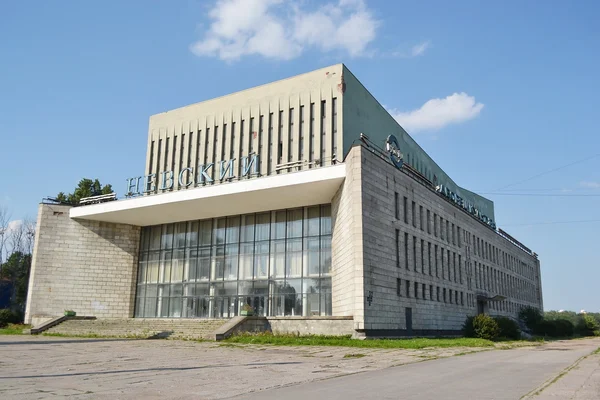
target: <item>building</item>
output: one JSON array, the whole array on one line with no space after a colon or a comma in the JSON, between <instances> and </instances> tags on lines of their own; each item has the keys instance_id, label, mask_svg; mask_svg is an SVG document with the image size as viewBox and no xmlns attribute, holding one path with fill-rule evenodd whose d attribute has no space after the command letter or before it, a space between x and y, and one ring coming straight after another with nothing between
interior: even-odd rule
<instances>
[{"instance_id":1,"label":"building","mask_svg":"<svg viewBox=\"0 0 600 400\"><path fill-rule=\"evenodd\" d=\"M70 309L100 318L229 318L239 314L244 305L250 305L258 315L304 319L318 325L337 318L350 320L354 336L387 336L457 334L467 316L482 312L515 317L522 306L542 307L540 265L537 255L496 226L493 202L458 186L412 139L343 64L333 66L152 116L149 122L146 163L143 174L127 179L126 199L76 207L40 204L26 321L42 321Z\"/></svg>"}]
</instances>

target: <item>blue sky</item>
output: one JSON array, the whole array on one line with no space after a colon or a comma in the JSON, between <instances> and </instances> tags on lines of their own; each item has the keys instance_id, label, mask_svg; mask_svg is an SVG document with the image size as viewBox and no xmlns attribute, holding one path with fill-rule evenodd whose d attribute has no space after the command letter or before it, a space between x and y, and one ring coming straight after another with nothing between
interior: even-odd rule
<instances>
[{"instance_id":1,"label":"blue sky","mask_svg":"<svg viewBox=\"0 0 600 400\"><path fill-rule=\"evenodd\" d=\"M148 117L153 114L343 61L381 103L391 110L420 144L459 185L484 194L495 202L497 224L541 255L545 308L600 311L600 261L596 251L600 243L600 139L597 126L600 60L599 3L592 1L414 2L364 1L247 1L230 5L231 0L218 3L212 1L4 2L0 7L0 158L5 166L0 188L0 205L10 210L14 220L35 216L41 199L61 191L71 191L81 177L92 177L113 185L119 194L125 189L125 178L141 173L145 157ZM555 168L557 170L519 184L511 185Z\"/></svg>"}]
</instances>

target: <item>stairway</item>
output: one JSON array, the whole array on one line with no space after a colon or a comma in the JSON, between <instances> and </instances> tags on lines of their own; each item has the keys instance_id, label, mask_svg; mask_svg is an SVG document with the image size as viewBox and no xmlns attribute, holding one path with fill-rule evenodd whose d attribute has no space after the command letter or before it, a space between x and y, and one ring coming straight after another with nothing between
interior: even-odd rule
<instances>
[{"instance_id":1,"label":"stairway","mask_svg":"<svg viewBox=\"0 0 600 400\"><path fill-rule=\"evenodd\" d=\"M198 340L214 338L213 332L229 321L225 319L151 319L130 318L126 319L97 319L91 320L69 319L48 329L45 333L68 336L105 337L148 338L164 338Z\"/></svg>"}]
</instances>

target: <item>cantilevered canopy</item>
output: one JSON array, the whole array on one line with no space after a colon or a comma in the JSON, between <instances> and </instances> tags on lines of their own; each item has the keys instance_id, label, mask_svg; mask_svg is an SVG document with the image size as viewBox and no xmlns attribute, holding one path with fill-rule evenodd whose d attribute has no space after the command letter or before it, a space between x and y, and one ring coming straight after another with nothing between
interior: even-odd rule
<instances>
[{"instance_id":1,"label":"cantilevered canopy","mask_svg":"<svg viewBox=\"0 0 600 400\"><path fill-rule=\"evenodd\" d=\"M498 294L494 296L489 296L485 294L479 293L477 295L477 300L482 301L502 301L506 299L506 296L500 295Z\"/></svg>"},{"instance_id":2,"label":"cantilevered canopy","mask_svg":"<svg viewBox=\"0 0 600 400\"><path fill-rule=\"evenodd\" d=\"M265 211L329 203L341 185L345 177L345 164L325 167L285 174L245 180L159 194L72 208L70 212L70 218L143 226Z\"/></svg>"}]
</instances>

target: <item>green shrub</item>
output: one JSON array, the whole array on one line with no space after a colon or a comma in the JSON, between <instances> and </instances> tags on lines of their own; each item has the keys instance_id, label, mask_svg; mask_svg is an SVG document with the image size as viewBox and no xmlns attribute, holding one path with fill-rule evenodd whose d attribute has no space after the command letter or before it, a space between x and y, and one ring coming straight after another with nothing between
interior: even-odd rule
<instances>
[{"instance_id":1,"label":"green shrub","mask_svg":"<svg viewBox=\"0 0 600 400\"><path fill-rule=\"evenodd\" d=\"M475 335L475 337L489 340L493 340L497 338L500 333L500 329L497 322L493 318L486 314L479 314L473 318L473 328Z\"/></svg>"},{"instance_id":2,"label":"green shrub","mask_svg":"<svg viewBox=\"0 0 600 400\"><path fill-rule=\"evenodd\" d=\"M557 319L553 321L555 325L556 335L558 337L569 337L573 336L575 332L575 328L574 324L570 321L566 319Z\"/></svg>"},{"instance_id":3,"label":"green shrub","mask_svg":"<svg viewBox=\"0 0 600 400\"><path fill-rule=\"evenodd\" d=\"M498 317L494 317L494 319L498 325L499 329L499 337L508 339L517 340L521 338L521 333L517 323L513 320L507 317L499 316Z\"/></svg>"},{"instance_id":4,"label":"green shrub","mask_svg":"<svg viewBox=\"0 0 600 400\"><path fill-rule=\"evenodd\" d=\"M11 323L15 323L19 322L19 317L9 309L0 309L0 328L2 328L6 326Z\"/></svg>"},{"instance_id":5,"label":"green shrub","mask_svg":"<svg viewBox=\"0 0 600 400\"><path fill-rule=\"evenodd\" d=\"M463 336L471 338L475 338L476 336L473 324L474 317L472 316L468 316L465 321L463 325Z\"/></svg>"},{"instance_id":6,"label":"green shrub","mask_svg":"<svg viewBox=\"0 0 600 400\"><path fill-rule=\"evenodd\" d=\"M522 320L529 329L535 332L537 325L543 321L543 316L539 309L534 307L528 306L520 310L518 315L520 320Z\"/></svg>"},{"instance_id":7,"label":"green shrub","mask_svg":"<svg viewBox=\"0 0 600 400\"><path fill-rule=\"evenodd\" d=\"M553 320L542 320L535 325L532 331L536 335L552 337L557 337L557 326Z\"/></svg>"},{"instance_id":8,"label":"green shrub","mask_svg":"<svg viewBox=\"0 0 600 400\"><path fill-rule=\"evenodd\" d=\"M582 315L578 323L577 328L578 333L583 336L595 336L595 331L600 330L600 327L597 320L593 316L589 315Z\"/></svg>"},{"instance_id":9,"label":"green shrub","mask_svg":"<svg viewBox=\"0 0 600 400\"><path fill-rule=\"evenodd\" d=\"M534 327L533 332L534 334L542 336L555 337L570 337L574 335L575 331L575 327L572 322L566 319L545 319L541 321Z\"/></svg>"}]
</instances>

